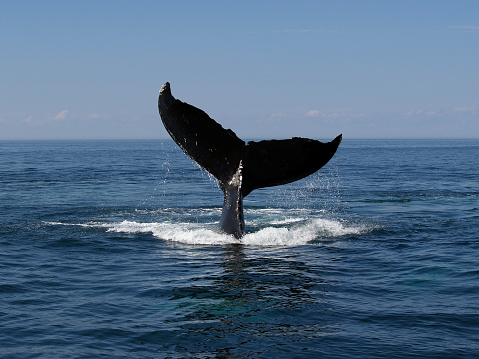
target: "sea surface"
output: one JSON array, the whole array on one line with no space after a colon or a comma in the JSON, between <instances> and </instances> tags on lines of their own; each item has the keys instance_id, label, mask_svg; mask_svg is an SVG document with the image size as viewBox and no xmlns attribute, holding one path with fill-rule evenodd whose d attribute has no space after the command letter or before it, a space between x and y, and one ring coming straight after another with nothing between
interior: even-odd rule
<instances>
[{"instance_id":1,"label":"sea surface","mask_svg":"<svg viewBox=\"0 0 479 359\"><path fill-rule=\"evenodd\" d=\"M479 358L479 140L344 140L331 162L314 175L292 184L255 191L244 199L247 234L239 241L217 230L223 198L215 179L189 159L171 140L127 141L0 141L0 358L471 358Z\"/></svg>"}]
</instances>

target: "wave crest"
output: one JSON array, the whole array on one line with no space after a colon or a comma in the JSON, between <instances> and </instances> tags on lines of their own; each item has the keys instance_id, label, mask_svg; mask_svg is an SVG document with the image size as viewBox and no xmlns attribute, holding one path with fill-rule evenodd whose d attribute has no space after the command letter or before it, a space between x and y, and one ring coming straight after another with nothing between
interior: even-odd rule
<instances>
[{"instance_id":1,"label":"wave crest","mask_svg":"<svg viewBox=\"0 0 479 359\"><path fill-rule=\"evenodd\" d=\"M214 227L193 223L160 223L156 222L144 223L126 220L118 223L114 223L92 224L91 226L100 226L106 228L109 232L128 233L150 233L158 238L185 244L208 245L242 244L256 246L294 246L307 244L313 241L329 239L348 235L361 234L368 231L367 227L360 225L351 225L338 220L320 219L316 219L304 220L289 227L281 226L268 226L253 232L247 232L244 237L239 240L230 235L225 234L221 232Z\"/></svg>"}]
</instances>

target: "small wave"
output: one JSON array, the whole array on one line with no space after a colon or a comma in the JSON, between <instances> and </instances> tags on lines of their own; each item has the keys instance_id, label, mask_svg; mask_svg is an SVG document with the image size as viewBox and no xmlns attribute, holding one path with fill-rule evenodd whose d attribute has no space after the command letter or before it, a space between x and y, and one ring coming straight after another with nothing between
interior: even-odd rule
<instances>
[{"instance_id":1,"label":"small wave","mask_svg":"<svg viewBox=\"0 0 479 359\"><path fill-rule=\"evenodd\" d=\"M302 222L306 220L306 218L298 217L300 218L288 218L277 220L272 220L271 223L273 225L287 225L295 223Z\"/></svg>"},{"instance_id":2,"label":"small wave","mask_svg":"<svg viewBox=\"0 0 479 359\"><path fill-rule=\"evenodd\" d=\"M155 237L176 242L187 244L220 245L235 243L240 243L234 237L197 224L189 223L155 223L141 223L129 221L124 221L122 222L108 225L108 231L124 233L152 233Z\"/></svg>"},{"instance_id":3,"label":"small wave","mask_svg":"<svg viewBox=\"0 0 479 359\"><path fill-rule=\"evenodd\" d=\"M253 246L291 246L304 245L316 240L321 240L356 234L362 234L370 231L367 227L359 225L351 225L337 220L321 219L317 218L306 220L285 220L284 222L292 225L288 227L284 225L279 226L273 221L265 227L254 232L248 232L239 240L218 230L215 226L193 223L149 222L144 223L126 220L121 222L91 222L83 224L67 224L59 222L47 222L51 225L71 225L94 228L104 228L109 232L126 233L130 234L137 233L150 233L154 236L161 239L191 245L215 245L238 244Z\"/></svg>"},{"instance_id":4,"label":"small wave","mask_svg":"<svg viewBox=\"0 0 479 359\"><path fill-rule=\"evenodd\" d=\"M255 232L246 234L241 240L244 245L253 245L288 246L294 246L307 244L315 240L321 240L339 237L347 235L360 234L367 232L367 228L363 226L352 226L346 225L337 220L320 219L306 220L303 223L295 225L289 228L285 227L267 227Z\"/></svg>"}]
</instances>

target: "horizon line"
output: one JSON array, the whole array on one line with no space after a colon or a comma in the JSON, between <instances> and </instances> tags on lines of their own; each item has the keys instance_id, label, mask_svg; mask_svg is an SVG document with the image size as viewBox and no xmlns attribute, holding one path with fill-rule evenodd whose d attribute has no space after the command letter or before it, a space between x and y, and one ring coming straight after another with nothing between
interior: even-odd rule
<instances>
[{"instance_id":1,"label":"horizon line","mask_svg":"<svg viewBox=\"0 0 479 359\"><path fill-rule=\"evenodd\" d=\"M0 139L0 142L18 142L51 141L121 141L162 141L167 140L172 141L174 140L168 137L148 138L143 138L26 138ZM343 137L342 141L355 140L366 140L370 141L375 140L479 140L479 137L348 137ZM246 138L244 142L250 141L275 140L288 139L293 137L286 137L284 138ZM324 140L327 138L312 138L316 140ZM296 138L300 136L292 136Z\"/></svg>"}]
</instances>

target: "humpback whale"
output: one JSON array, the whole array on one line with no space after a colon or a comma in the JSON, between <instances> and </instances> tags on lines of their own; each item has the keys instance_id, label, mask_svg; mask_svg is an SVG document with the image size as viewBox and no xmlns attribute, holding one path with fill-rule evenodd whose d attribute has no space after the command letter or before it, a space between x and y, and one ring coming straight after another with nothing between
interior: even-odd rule
<instances>
[{"instance_id":1,"label":"humpback whale","mask_svg":"<svg viewBox=\"0 0 479 359\"><path fill-rule=\"evenodd\" d=\"M161 88L158 100L159 114L167 131L175 142L185 153L216 178L224 194L224 200L222 212L219 224L222 230L238 239L244 235L245 225L243 210L243 199L255 189L285 184L299 180L312 174L325 165L334 155L342 139L342 134L330 142L324 143L313 139L295 137L282 140L265 140L257 142L251 141L246 144L230 129L225 129L200 109L174 98L171 93L170 85L167 81Z\"/></svg>"}]
</instances>

